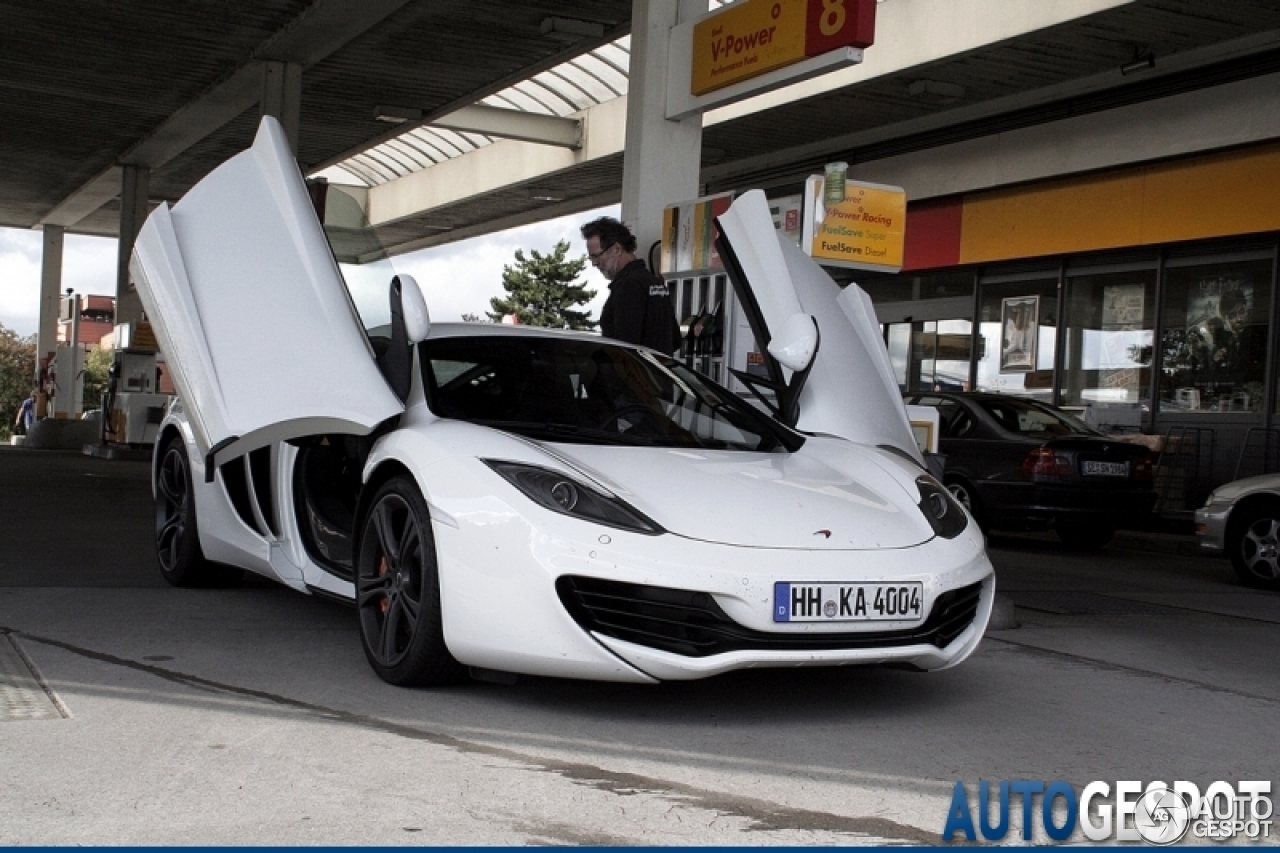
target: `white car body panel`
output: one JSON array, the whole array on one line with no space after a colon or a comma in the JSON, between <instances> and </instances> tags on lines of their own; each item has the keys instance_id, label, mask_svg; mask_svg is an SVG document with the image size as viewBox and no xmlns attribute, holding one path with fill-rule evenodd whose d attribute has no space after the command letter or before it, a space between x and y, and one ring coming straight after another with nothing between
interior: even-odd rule
<instances>
[{"instance_id":1,"label":"white car body panel","mask_svg":"<svg viewBox=\"0 0 1280 853\"><path fill-rule=\"evenodd\" d=\"M364 434L403 409L375 365L370 348L278 122L265 117L252 148L226 162L190 190L172 209L163 204L152 213L137 239L131 270L186 410L200 457L226 441L218 460L287 438L329 432Z\"/></svg>"},{"instance_id":2,"label":"white car body panel","mask_svg":"<svg viewBox=\"0 0 1280 853\"><path fill-rule=\"evenodd\" d=\"M554 467L556 456L542 452L536 444L461 423L441 421L432 429L402 429L382 440L367 462L367 474L393 459L410 468L430 503L440 559L442 610L446 643L457 659L489 669L605 680L639 681L703 677L746 666L817 665L899 662L935 669L959 663L975 649L990 611L995 583L980 531L974 524L953 541L934 537L919 547L876 549L872 559L860 559L853 549L813 550L724 545L671 534L652 536L605 528L534 506L479 461L459 451L462 444L482 445L478 455L499 454L500 458ZM927 644L893 649L816 652L740 652L693 660L584 632L564 611L553 584L562 575L597 577L646 585L708 591L735 621L752 630L803 634L848 630L895 630L911 627L919 621L832 626L801 623L778 625L772 622L772 587L777 579L815 581L921 581L925 587L925 613L941 590L979 582L986 583L973 628L942 650ZM554 455L576 453L584 448L558 444L547 447ZM938 565L957 566L949 573L938 573ZM644 454L662 454L661 449L643 449Z\"/></svg>"},{"instance_id":3,"label":"white car body panel","mask_svg":"<svg viewBox=\"0 0 1280 853\"><path fill-rule=\"evenodd\" d=\"M798 429L839 436L861 444L894 446L922 462L868 296L854 283L842 290L818 264L775 230L764 194L755 189L738 197L718 221L749 281L769 329L782 330L797 312L816 317L822 338L807 381L800 395Z\"/></svg>"},{"instance_id":4,"label":"white car body panel","mask_svg":"<svg viewBox=\"0 0 1280 853\"><path fill-rule=\"evenodd\" d=\"M173 208L154 212L135 249L134 272L183 399L161 423L159 449L178 435L186 448L203 555L279 581L295 589L354 600L353 571L315 542L302 466L308 457L339 453L352 486L340 496L365 499L387 478L406 472L427 503L435 549L445 646L458 663L491 670L639 683L704 677L744 667L899 663L934 669L956 665L976 649L990 613L996 581L977 525L945 530L924 516L926 480L864 293L840 289L811 260L777 240L771 221L747 204L730 220L735 244L764 247L748 264L772 325L799 348L786 357L803 364L807 314L817 316L822 340L800 403L801 427L823 435L784 436L771 451L546 441L434 413L427 402L418 352L456 337L559 339L600 344L598 336L476 324L433 324L415 286L401 313L410 337L427 336L413 358L408 396L402 404L384 380L275 121L266 118L253 148L216 170ZM581 581L700 596L743 640L744 646L699 656L636 643L588 623L568 600ZM921 617L875 621L773 622L775 584L920 584ZM549 509L489 466L492 461L538 466L617 499L662 529L643 533ZM966 597L965 623L935 642L920 639L935 603ZM361 528L363 504L352 499L352 535ZM324 434L330 442L284 443ZM327 480L315 490L331 498Z\"/></svg>"}]
</instances>

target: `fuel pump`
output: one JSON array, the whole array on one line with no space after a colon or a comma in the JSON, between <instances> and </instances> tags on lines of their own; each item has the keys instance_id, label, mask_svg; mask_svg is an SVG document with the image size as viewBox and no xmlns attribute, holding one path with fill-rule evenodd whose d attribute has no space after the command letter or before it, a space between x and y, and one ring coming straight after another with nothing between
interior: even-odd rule
<instances>
[{"instance_id":1,"label":"fuel pump","mask_svg":"<svg viewBox=\"0 0 1280 853\"><path fill-rule=\"evenodd\" d=\"M131 334L134 330L127 327L117 327L116 341L133 343L115 349L112 364L108 371L108 382L103 401L103 441L107 443L134 445L153 444L170 398L167 394L159 393L157 351L148 345L153 338L147 329L145 334Z\"/></svg>"}]
</instances>

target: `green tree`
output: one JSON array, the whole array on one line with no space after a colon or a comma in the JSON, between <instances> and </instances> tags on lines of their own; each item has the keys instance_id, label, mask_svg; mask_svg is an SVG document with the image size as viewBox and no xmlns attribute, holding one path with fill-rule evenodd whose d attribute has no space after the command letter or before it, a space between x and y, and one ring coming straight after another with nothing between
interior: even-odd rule
<instances>
[{"instance_id":1,"label":"green tree","mask_svg":"<svg viewBox=\"0 0 1280 853\"><path fill-rule=\"evenodd\" d=\"M522 250L515 250L515 265L505 266L503 272L503 286L508 295L505 299L496 297L490 300L491 311L486 316L499 323L505 315L515 315L522 324L561 329L592 330L597 325L588 311L573 310L575 306L585 305L597 294L575 279L587 266L586 256L567 261L568 241L557 242L553 253L545 255L531 249L527 259Z\"/></svg>"},{"instance_id":2,"label":"green tree","mask_svg":"<svg viewBox=\"0 0 1280 853\"><path fill-rule=\"evenodd\" d=\"M8 441L17 412L23 400L28 397L34 384L36 357L36 336L21 337L0 323L0 440Z\"/></svg>"},{"instance_id":3,"label":"green tree","mask_svg":"<svg viewBox=\"0 0 1280 853\"><path fill-rule=\"evenodd\" d=\"M82 402L84 411L100 408L103 401L103 396L109 377L109 369L113 363L114 350L108 347L96 347L86 352L83 365L83 393Z\"/></svg>"}]
</instances>

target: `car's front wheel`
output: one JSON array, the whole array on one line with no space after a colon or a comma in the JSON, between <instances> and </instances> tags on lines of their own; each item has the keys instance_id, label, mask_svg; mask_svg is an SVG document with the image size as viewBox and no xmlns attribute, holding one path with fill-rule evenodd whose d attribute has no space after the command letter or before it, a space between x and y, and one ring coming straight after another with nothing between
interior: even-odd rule
<instances>
[{"instance_id":1,"label":"car's front wheel","mask_svg":"<svg viewBox=\"0 0 1280 853\"><path fill-rule=\"evenodd\" d=\"M412 478L402 474L387 481L375 493L361 522L356 563L357 606L363 647L370 665L382 679L397 686L452 684L466 677L466 670L450 654L444 642L436 554L428 507Z\"/></svg>"},{"instance_id":2,"label":"car's front wheel","mask_svg":"<svg viewBox=\"0 0 1280 853\"><path fill-rule=\"evenodd\" d=\"M1280 589L1280 504L1269 503L1245 509L1239 519L1233 519L1228 532L1227 545L1235 571L1245 584L1261 588Z\"/></svg>"},{"instance_id":3,"label":"car's front wheel","mask_svg":"<svg viewBox=\"0 0 1280 853\"><path fill-rule=\"evenodd\" d=\"M205 557L200 544L193 483L189 461L184 443L180 436L171 436L161 448L155 486L155 529L157 556L161 574L169 584L179 587L227 586L237 583L243 575L243 570L210 562Z\"/></svg>"}]
</instances>

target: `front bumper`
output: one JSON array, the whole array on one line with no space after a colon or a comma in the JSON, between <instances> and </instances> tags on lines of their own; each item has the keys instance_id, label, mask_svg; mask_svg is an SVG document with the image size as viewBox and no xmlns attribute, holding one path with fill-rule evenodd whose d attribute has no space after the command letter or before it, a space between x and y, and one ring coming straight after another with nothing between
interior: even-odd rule
<instances>
[{"instance_id":1,"label":"front bumper","mask_svg":"<svg viewBox=\"0 0 1280 853\"><path fill-rule=\"evenodd\" d=\"M1153 490L1122 490L1029 483L1003 483L979 490L979 495L991 516L993 523L1012 523L1038 526L1060 522L1101 523L1117 528L1138 526L1151 515L1158 497Z\"/></svg>"},{"instance_id":2,"label":"front bumper","mask_svg":"<svg viewBox=\"0 0 1280 853\"><path fill-rule=\"evenodd\" d=\"M535 527L516 514L485 513L482 529L472 529L466 515L457 516L457 526L436 524L446 644L457 659L468 665L530 674L623 681L683 680L701 678L741 668L899 663L923 669L940 669L958 664L975 650L985 630L994 594L994 575L975 525L955 540L932 539L911 548L824 552L736 547L685 539L671 534L655 537L616 531L603 535L598 527L555 517ZM922 620L861 624L773 623L773 583L780 580L815 582L921 581L928 615L952 592L970 587L966 613L945 631L923 630ZM678 625L659 638L608 630L572 611L556 588L570 582L654 589L706 599L720 615L714 629L730 632L732 641L697 655L671 641L682 629Z\"/></svg>"},{"instance_id":3,"label":"front bumper","mask_svg":"<svg viewBox=\"0 0 1280 853\"><path fill-rule=\"evenodd\" d=\"M1209 554L1222 554L1225 550L1225 534L1229 516L1233 505L1229 503L1211 504L1195 511L1195 530L1200 550Z\"/></svg>"}]
</instances>

